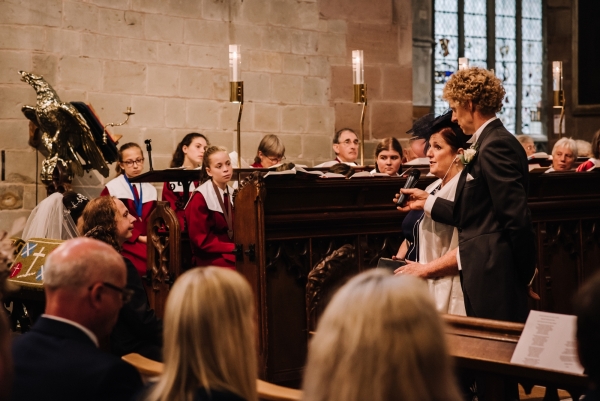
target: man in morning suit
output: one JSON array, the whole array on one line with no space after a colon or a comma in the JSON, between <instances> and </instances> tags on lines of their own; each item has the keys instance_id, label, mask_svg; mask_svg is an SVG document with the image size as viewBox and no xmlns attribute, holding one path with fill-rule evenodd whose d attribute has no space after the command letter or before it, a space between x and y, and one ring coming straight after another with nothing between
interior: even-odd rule
<instances>
[{"instance_id":1,"label":"man in morning suit","mask_svg":"<svg viewBox=\"0 0 600 401\"><path fill-rule=\"evenodd\" d=\"M122 257L107 244L88 238L78 238L65 242L47 257L43 272L46 301L46 313L39 318L30 331L17 338L13 346L14 373L15 377L11 399L15 401L36 400L129 400L142 386L140 377L135 369L118 358L98 349L98 340L108 336L116 322L121 306L131 297L131 292L126 288L126 270Z\"/></svg>"},{"instance_id":2,"label":"man in morning suit","mask_svg":"<svg viewBox=\"0 0 600 401\"><path fill-rule=\"evenodd\" d=\"M465 166L459 179L454 202L436 197L418 189L401 190L410 196L407 206L399 209L405 211L410 209L423 210L436 221L457 227L459 235L459 247L433 262L457 266L460 271L467 316L519 322L525 322L529 311L527 303L528 290L535 273L535 240L527 198L529 183L527 159L524 149L513 135L509 133L495 114L500 111L505 92L499 79L490 71L475 67L454 73L445 86L443 96L449 103L453 113L452 120L458 123L466 135L472 135L470 148L465 151L463 162ZM408 267L405 273L418 274L414 270L426 265Z\"/></svg>"}]
</instances>

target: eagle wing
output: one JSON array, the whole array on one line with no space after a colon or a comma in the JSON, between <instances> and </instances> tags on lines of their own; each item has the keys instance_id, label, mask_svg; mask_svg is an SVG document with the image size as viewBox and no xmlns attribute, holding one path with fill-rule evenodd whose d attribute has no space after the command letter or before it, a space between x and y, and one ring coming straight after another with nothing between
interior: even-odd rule
<instances>
[{"instance_id":1,"label":"eagle wing","mask_svg":"<svg viewBox=\"0 0 600 401\"><path fill-rule=\"evenodd\" d=\"M65 125L62 130L61 141L67 144L73 165L77 170L78 175L83 176L83 168L77 154L84 160L86 169L93 168L99 171L104 177L108 177L109 173L109 168L100 150L96 144L92 133L86 121L76 109L70 104L66 103L62 103L56 112L60 113Z\"/></svg>"}]
</instances>

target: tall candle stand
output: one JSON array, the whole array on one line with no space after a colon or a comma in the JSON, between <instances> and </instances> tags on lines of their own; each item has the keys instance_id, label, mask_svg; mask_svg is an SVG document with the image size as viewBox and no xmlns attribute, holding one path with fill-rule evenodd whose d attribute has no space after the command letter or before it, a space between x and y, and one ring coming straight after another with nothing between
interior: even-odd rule
<instances>
[{"instance_id":1,"label":"tall candle stand","mask_svg":"<svg viewBox=\"0 0 600 401\"><path fill-rule=\"evenodd\" d=\"M230 95L230 103L239 103L239 107L237 123L237 142L238 164L238 168L242 168L241 159L241 118L243 110L243 82L241 79L241 45L229 45L229 51Z\"/></svg>"},{"instance_id":2,"label":"tall candle stand","mask_svg":"<svg viewBox=\"0 0 600 401\"><path fill-rule=\"evenodd\" d=\"M353 50L352 53L353 73L354 99L354 103L363 104L360 121L360 158L361 166L364 166L364 122L367 103L367 86L364 81L364 58L362 50Z\"/></svg>"}]
</instances>

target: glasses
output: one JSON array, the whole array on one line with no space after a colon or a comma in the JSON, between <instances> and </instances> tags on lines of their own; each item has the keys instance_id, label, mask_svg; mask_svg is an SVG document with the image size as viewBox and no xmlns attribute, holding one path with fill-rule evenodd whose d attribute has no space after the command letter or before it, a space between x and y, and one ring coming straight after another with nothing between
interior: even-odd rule
<instances>
[{"instance_id":1,"label":"glasses","mask_svg":"<svg viewBox=\"0 0 600 401\"><path fill-rule=\"evenodd\" d=\"M351 144L358 145L359 143L358 139L352 140L348 139L342 142L338 142L338 144L341 144L346 146L350 146Z\"/></svg>"},{"instance_id":2,"label":"glasses","mask_svg":"<svg viewBox=\"0 0 600 401\"><path fill-rule=\"evenodd\" d=\"M286 160L286 158L285 156L277 157L271 157L265 156L267 159L274 163L278 163L282 161Z\"/></svg>"},{"instance_id":3,"label":"glasses","mask_svg":"<svg viewBox=\"0 0 600 401\"><path fill-rule=\"evenodd\" d=\"M129 167L134 166L132 165L137 164L139 165L143 164L143 163L145 159L143 158L139 158L141 159L132 160L128 160L121 162L124 164Z\"/></svg>"},{"instance_id":4,"label":"glasses","mask_svg":"<svg viewBox=\"0 0 600 401\"><path fill-rule=\"evenodd\" d=\"M124 305L130 302L135 292L131 289L126 288L122 288L110 283L106 282L101 282L102 285L108 288L118 292L121 294L121 298ZM89 287L89 290L93 289L93 285Z\"/></svg>"}]
</instances>

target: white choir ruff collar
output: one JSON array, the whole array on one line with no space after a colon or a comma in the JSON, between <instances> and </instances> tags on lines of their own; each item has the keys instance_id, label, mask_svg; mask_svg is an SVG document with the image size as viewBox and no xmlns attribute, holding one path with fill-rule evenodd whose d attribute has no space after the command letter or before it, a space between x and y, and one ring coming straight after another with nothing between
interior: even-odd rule
<instances>
[{"instance_id":1,"label":"white choir ruff collar","mask_svg":"<svg viewBox=\"0 0 600 401\"><path fill-rule=\"evenodd\" d=\"M127 182L123 174L107 183L106 186L111 196L114 196L120 199L126 199L135 200L132 191ZM149 183L131 183L132 186L136 186L139 194L140 192L140 184L142 189L142 203L145 203L157 200L157 192L155 187Z\"/></svg>"},{"instance_id":2,"label":"white choir ruff collar","mask_svg":"<svg viewBox=\"0 0 600 401\"><path fill-rule=\"evenodd\" d=\"M218 212L223 213L219 200L214 190L212 180L208 180L193 191L198 192L202 194L206 202L207 206L209 210ZM233 189L231 186L227 185L229 196L228 196L231 206L233 206ZM226 192L217 187L219 191L221 196ZM193 194L188 202L189 203L193 197Z\"/></svg>"}]
</instances>

